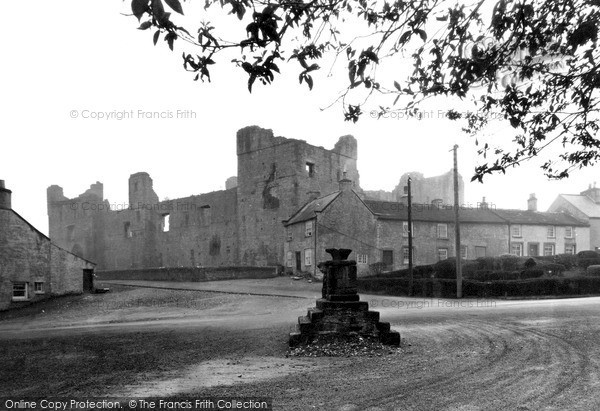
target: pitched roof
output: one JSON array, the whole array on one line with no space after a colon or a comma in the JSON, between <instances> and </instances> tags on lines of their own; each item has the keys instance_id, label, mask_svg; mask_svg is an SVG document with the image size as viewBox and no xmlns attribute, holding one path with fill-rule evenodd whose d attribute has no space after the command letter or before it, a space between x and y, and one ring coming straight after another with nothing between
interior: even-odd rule
<instances>
[{"instance_id":1,"label":"pitched roof","mask_svg":"<svg viewBox=\"0 0 600 411\"><path fill-rule=\"evenodd\" d=\"M285 223L286 226L292 224L305 221L312 219L316 217L316 212L321 212L330 204L337 198L340 193L339 191L335 192L308 202Z\"/></svg>"},{"instance_id":2,"label":"pitched roof","mask_svg":"<svg viewBox=\"0 0 600 411\"><path fill-rule=\"evenodd\" d=\"M566 194L560 194L559 196L563 198L566 201L570 203L579 210L586 215L591 218L600 218L600 205L597 204L586 195Z\"/></svg>"},{"instance_id":3,"label":"pitched roof","mask_svg":"<svg viewBox=\"0 0 600 411\"><path fill-rule=\"evenodd\" d=\"M451 206L438 206L430 204L412 204L412 221L446 222L450 223L454 221L454 208ZM369 208L378 218L385 219L408 220L408 207L404 203L367 200L364 202ZM506 221L497 215L490 209L477 209L464 207L460 209L460 222L506 224Z\"/></svg>"},{"instance_id":4,"label":"pitched roof","mask_svg":"<svg viewBox=\"0 0 600 411\"><path fill-rule=\"evenodd\" d=\"M576 226L589 226L589 224L585 223L566 213L558 212L543 212L524 210L518 210L496 209L494 212L507 221L514 224L541 225L553 225Z\"/></svg>"},{"instance_id":5,"label":"pitched roof","mask_svg":"<svg viewBox=\"0 0 600 411\"><path fill-rule=\"evenodd\" d=\"M589 226L587 224L565 213L557 212L542 212L523 210L516 210L473 208L461 207L460 212L460 221L464 223L520 224L539 225ZM412 204L412 221L422 221L448 223L454 222L454 207L447 205L439 206L427 204ZM364 202L379 219L393 219L406 221L408 217L408 207L403 203L368 200Z\"/></svg>"}]
</instances>

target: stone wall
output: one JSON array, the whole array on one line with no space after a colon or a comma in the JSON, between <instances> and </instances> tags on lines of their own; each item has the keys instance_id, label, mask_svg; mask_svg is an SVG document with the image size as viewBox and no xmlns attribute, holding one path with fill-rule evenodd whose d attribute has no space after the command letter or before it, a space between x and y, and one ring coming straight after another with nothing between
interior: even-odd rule
<instances>
[{"instance_id":1,"label":"stone wall","mask_svg":"<svg viewBox=\"0 0 600 411\"><path fill-rule=\"evenodd\" d=\"M220 280L243 279L255 279L272 278L278 275L276 267L174 267L172 268L153 268L124 270L102 271L96 272L96 280L130 280L163 281L198 282Z\"/></svg>"},{"instance_id":2,"label":"stone wall","mask_svg":"<svg viewBox=\"0 0 600 411\"><path fill-rule=\"evenodd\" d=\"M29 302L45 298L52 295L57 295L82 292L83 282L83 269L94 269L94 264L84 260L52 244L49 238L42 234L13 210L0 209L0 309L4 309L17 302L12 299L13 283L26 283L27 298L22 301ZM41 283L41 289L36 292L35 283Z\"/></svg>"}]
</instances>

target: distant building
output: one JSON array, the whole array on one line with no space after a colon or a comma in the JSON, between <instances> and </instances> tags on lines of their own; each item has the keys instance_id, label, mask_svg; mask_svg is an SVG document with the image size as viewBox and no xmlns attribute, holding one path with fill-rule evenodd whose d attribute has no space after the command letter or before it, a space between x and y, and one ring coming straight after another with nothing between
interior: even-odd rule
<instances>
[{"instance_id":1,"label":"distant building","mask_svg":"<svg viewBox=\"0 0 600 411\"><path fill-rule=\"evenodd\" d=\"M407 204L408 190L408 178L411 177L411 194L413 203L426 204L433 204L441 205L454 204L454 181L453 170L438 176L426 177L420 172L403 173L398 184L393 191L389 192L382 190L375 191L364 190L364 199L371 200L399 202ZM459 174L459 204L464 205L464 181Z\"/></svg>"},{"instance_id":2,"label":"distant building","mask_svg":"<svg viewBox=\"0 0 600 411\"><path fill-rule=\"evenodd\" d=\"M308 202L284 223L286 234L285 250L287 271L316 273L315 261L322 261L327 258L323 249L330 247L341 247L354 249L350 257L357 261L359 275L368 272L370 263L382 263L388 270L404 268L408 266L408 208L404 203L369 200L362 200L359 192L353 189L350 181L342 180L338 191ZM483 200L483 207L475 208L461 207L460 212L461 242L460 254L465 260L488 256L497 256L510 253L521 256L537 256L564 253L574 254L577 250L589 248L589 225L565 213L539 212L535 210L501 210L488 208ZM456 255L454 229L454 210L452 206L432 204L413 204L412 212L413 226L413 261L415 265L430 264Z\"/></svg>"},{"instance_id":3,"label":"distant building","mask_svg":"<svg viewBox=\"0 0 600 411\"><path fill-rule=\"evenodd\" d=\"M559 194L547 211L561 212L565 212L573 216L578 219L585 221L589 224L590 228L589 249L600 250L600 188L597 188L595 182L594 185L590 185L588 189L578 194ZM581 248L580 251L588 249Z\"/></svg>"},{"instance_id":4,"label":"distant building","mask_svg":"<svg viewBox=\"0 0 600 411\"><path fill-rule=\"evenodd\" d=\"M5 187L4 181L0 179L0 309L5 309L14 304L42 299L50 296L71 293L82 293L84 285L84 278L91 279L95 264L59 247L12 209L11 198L12 192Z\"/></svg>"}]
</instances>

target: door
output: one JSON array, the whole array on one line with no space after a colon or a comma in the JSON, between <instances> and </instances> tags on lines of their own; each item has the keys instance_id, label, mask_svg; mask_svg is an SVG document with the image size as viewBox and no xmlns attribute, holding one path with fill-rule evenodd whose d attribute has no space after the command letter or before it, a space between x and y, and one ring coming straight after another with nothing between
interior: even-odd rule
<instances>
[{"instance_id":1,"label":"door","mask_svg":"<svg viewBox=\"0 0 600 411\"><path fill-rule=\"evenodd\" d=\"M295 253L296 261L296 270L301 271L301 252L297 252Z\"/></svg>"},{"instance_id":2,"label":"door","mask_svg":"<svg viewBox=\"0 0 600 411\"><path fill-rule=\"evenodd\" d=\"M528 246L528 256L538 256L539 254L539 244L537 243L529 243Z\"/></svg>"},{"instance_id":3,"label":"door","mask_svg":"<svg viewBox=\"0 0 600 411\"><path fill-rule=\"evenodd\" d=\"M83 291L87 293L93 293L94 291L94 285L93 281L94 273L93 269L83 269Z\"/></svg>"},{"instance_id":4,"label":"door","mask_svg":"<svg viewBox=\"0 0 600 411\"><path fill-rule=\"evenodd\" d=\"M383 250L382 258L382 262L386 265L385 266L390 268L393 267L393 250Z\"/></svg>"}]
</instances>

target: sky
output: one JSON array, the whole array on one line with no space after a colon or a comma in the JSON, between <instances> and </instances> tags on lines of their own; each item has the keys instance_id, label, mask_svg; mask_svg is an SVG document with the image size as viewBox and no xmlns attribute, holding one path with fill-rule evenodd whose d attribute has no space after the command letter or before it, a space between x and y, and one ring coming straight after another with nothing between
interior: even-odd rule
<instances>
[{"instance_id":1,"label":"sky","mask_svg":"<svg viewBox=\"0 0 600 411\"><path fill-rule=\"evenodd\" d=\"M129 2L118 0L63 0L59 2L32 0L27 2L7 2L3 4L5 18L0 28L0 50L3 63L0 67L0 177L12 191L13 208L44 233L48 232L46 188L54 184L60 185L69 199L78 195L98 180L104 184L104 196L112 204L127 203L127 178L135 172L146 171L152 176L159 199L175 198L223 189L227 178L237 174L235 135L238 129L252 124L271 129L276 135L306 140L310 144L331 149L341 135L352 134L358 140L358 163L362 189L392 191L404 172L417 171L428 177L447 172L453 167L451 148L458 143L459 171L465 179L465 203L474 205L484 197L499 208L525 208L530 193L536 193L539 210L546 210L559 193L579 193L599 178L597 166L575 172L565 181L548 181L535 160L500 175L485 178L484 183L468 183L479 160L473 138L461 132L460 125L444 118L442 111L465 108L458 101L438 100L423 108L424 117L421 121L402 116L379 118L371 113L381 105L391 105L392 99L375 100L363 107L364 115L356 124L344 121L340 105L324 109L334 101L343 83L344 77L317 76L313 91L297 84L298 66L286 64L272 86L256 85L251 95L247 90L245 74L227 60L218 61L212 72L212 83L193 82L192 75L182 69L181 48L171 52L164 41L153 47L151 32L137 30L137 19L127 15ZM504 122L498 121L489 128L488 136L500 145L510 140ZM121 120L91 118L107 112L114 117L121 111L134 114ZM171 118L152 118L154 112L170 114ZM399 62L398 73L407 69Z\"/></svg>"}]
</instances>

